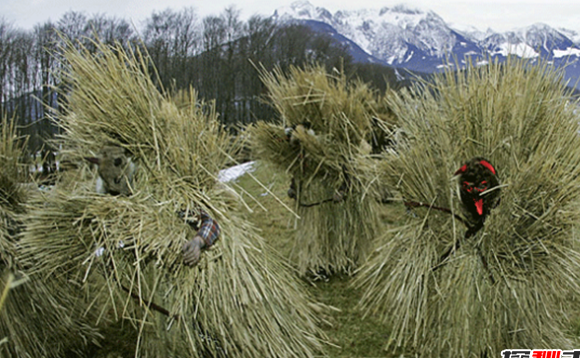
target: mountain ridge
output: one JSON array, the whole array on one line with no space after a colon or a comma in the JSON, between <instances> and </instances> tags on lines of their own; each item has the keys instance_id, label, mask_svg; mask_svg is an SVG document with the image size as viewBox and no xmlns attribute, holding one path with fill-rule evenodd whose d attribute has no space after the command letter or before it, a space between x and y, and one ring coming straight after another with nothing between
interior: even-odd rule
<instances>
[{"instance_id":1,"label":"mountain ridge","mask_svg":"<svg viewBox=\"0 0 580 358\"><path fill-rule=\"evenodd\" d=\"M414 9L401 5L376 9L340 10L333 13L324 8L315 6L306 0L301 0L276 10L271 17L278 22L298 22L320 30L323 24L330 26L328 32L335 32L334 37L341 36L357 45L348 47L358 48L354 61L363 62L382 63L390 66L429 73L441 71L445 67L460 67L469 61L468 56L475 63L484 63L490 59L504 59L510 55L532 59L543 58L565 69L565 76L577 89L580 76L580 38L575 31L566 29L556 29L542 23L536 23L526 27L504 32L498 32L488 29L484 32L473 27L465 28L455 28L447 24L445 20L433 11L426 11ZM361 54L361 50L369 56Z\"/></svg>"}]
</instances>

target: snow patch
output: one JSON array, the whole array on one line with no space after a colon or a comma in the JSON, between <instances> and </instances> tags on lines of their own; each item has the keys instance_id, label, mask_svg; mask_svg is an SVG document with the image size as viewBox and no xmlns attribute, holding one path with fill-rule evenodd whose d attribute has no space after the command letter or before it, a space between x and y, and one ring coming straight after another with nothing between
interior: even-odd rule
<instances>
[{"instance_id":1,"label":"snow patch","mask_svg":"<svg viewBox=\"0 0 580 358\"><path fill-rule=\"evenodd\" d=\"M494 56L497 55L501 55L505 57L509 55L515 55L522 58L536 58L540 56L533 48L522 42L515 44L511 44L507 42L500 45L497 51L490 53Z\"/></svg>"},{"instance_id":2,"label":"snow patch","mask_svg":"<svg viewBox=\"0 0 580 358\"><path fill-rule=\"evenodd\" d=\"M254 160L249 162L244 163L225 169L220 171L218 175L218 180L221 182L226 183L237 179L243 175L247 173L252 173L255 169L255 164Z\"/></svg>"},{"instance_id":3,"label":"snow patch","mask_svg":"<svg viewBox=\"0 0 580 358\"><path fill-rule=\"evenodd\" d=\"M397 68L394 68L395 74L398 81L404 81L405 79L399 72Z\"/></svg>"},{"instance_id":4,"label":"snow patch","mask_svg":"<svg viewBox=\"0 0 580 358\"><path fill-rule=\"evenodd\" d=\"M569 48L565 50L554 50L553 53L555 58L559 58L567 56L580 56L580 49L576 48Z\"/></svg>"}]
</instances>

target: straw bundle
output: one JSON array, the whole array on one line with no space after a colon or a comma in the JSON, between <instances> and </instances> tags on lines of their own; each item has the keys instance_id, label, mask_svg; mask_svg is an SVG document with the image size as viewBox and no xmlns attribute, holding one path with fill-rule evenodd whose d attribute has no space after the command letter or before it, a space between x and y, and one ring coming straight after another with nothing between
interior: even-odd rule
<instances>
[{"instance_id":1,"label":"straw bundle","mask_svg":"<svg viewBox=\"0 0 580 358\"><path fill-rule=\"evenodd\" d=\"M279 112L281 123L259 123L252 129L253 153L257 158L271 163L290 174L295 184L296 198L295 210L299 216L293 250L291 256L302 275L319 271L348 273L359 265L366 257L377 228L377 216L374 201L365 196L365 186L360 180L354 158L363 153L370 154L373 131L373 120L381 121L380 105L376 95L366 85L356 82L349 83L343 73L327 74L323 67L313 66L305 69L291 68L287 76L279 70L269 73L264 72L262 78L269 91L269 99L273 107ZM291 135L287 135L288 128L295 128ZM331 200L337 196L341 200Z\"/></svg>"},{"instance_id":2,"label":"straw bundle","mask_svg":"<svg viewBox=\"0 0 580 358\"><path fill-rule=\"evenodd\" d=\"M70 291L62 281L56 279L40 280L36 277L28 275L29 267L22 264L19 243L19 233L23 224L24 204L28 199L31 189L24 184L26 180L22 163L24 155L25 140L17 136L14 122L3 118L0 129L0 270L0 291L2 295L0 301L0 357L62 357L65 351L79 348L89 340L97 339L96 331L78 318L80 303L70 295Z\"/></svg>"},{"instance_id":3,"label":"straw bundle","mask_svg":"<svg viewBox=\"0 0 580 358\"><path fill-rule=\"evenodd\" d=\"M579 304L574 297L580 287L580 248L575 228L580 219L580 160L577 107L562 84L562 74L543 63L533 65L523 60L510 59L504 64L494 63L481 67L470 66L464 73L447 73L437 76L433 83L424 83L391 103L408 138L380 162L381 184L400 192L405 202L424 202L428 207L414 208L405 225L387 235L384 242L360 271L354 283L365 291L360 306L368 314L378 314L393 324L393 334L388 343L389 348L402 347L419 355L446 356L498 356L503 348L571 348L575 342L568 334ZM482 229L473 236L465 239L466 226L453 215L461 215L458 184L452 174L468 159L480 156L487 158L495 167L501 186L500 203L488 216ZM451 208L453 214L438 210L434 207Z\"/></svg>"},{"instance_id":4,"label":"straw bundle","mask_svg":"<svg viewBox=\"0 0 580 358\"><path fill-rule=\"evenodd\" d=\"M256 233L256 229L232 212L231 189L216 184L217 173L230 159L228 152L231 141L218 123L213 106L200 103L193 92L174 98L158 90L149 76L147 56L98 43L98 54L93 56L84 50L69 50L64 53L70 70L63 74L70 90L67 112L58 120L63 132L60 142L63 157L79 164L80 169L63 176L56 188L32 205L23 242L27 254L39 261L37 268L40 274L62 276L79 280L90 293L95 311L131 320L139 331L136 356L144 357L233 356L237 357L290 356L307 357L322 349L318 319L301 283L294 279L289 268ZM131 153L138 166L132 185L132 196L101 195L95 192L95 173L81 158L96 154L103 145L117 145ZM202 255L202 261L194 268L184 266L181 248L196 232L176 214L181 209L203 209L219 222L221 233L218 243Z\"/></svg>"},{"instance_id":5,"label":"straw bundle","mask_svg":"<svg viewBox=\"0 0 580 358\"><path fill-rule=\"evenodd\" d=\"M0 218L1 222L0 229L0 258L4 267L12 267L14 257L16 256L15 237L18 228L17 215L22 212L21 204L26 201L27 193L24 186L20 185L24 180L23 170L21 163L24 154L23 150L25 143L24 139L17 136L16 129L14 123L3 116L0 129Z\"/></svg>"}]
</instances>

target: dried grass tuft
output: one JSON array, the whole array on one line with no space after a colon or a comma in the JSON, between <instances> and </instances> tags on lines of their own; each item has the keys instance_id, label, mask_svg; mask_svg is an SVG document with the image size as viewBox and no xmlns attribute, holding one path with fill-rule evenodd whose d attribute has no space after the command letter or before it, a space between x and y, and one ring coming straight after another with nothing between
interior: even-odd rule
<instances>
[{"instance_id":1,"label":"dried grass tuft","mask_svg":"<svg viewBox=\"0 0 580 358\"><path fill-rule=\"evenodd\" d=\"M301 217L296 222L296 233L292 258L302 275L321 270L328 272L350 272L363 262L371 248L378 224L376 202L367 195L367 186L361 179L355 159L360 155L370 155L375 123L386 123L387 116L376 94L365 84L358 82L349 82L344 74L335 72L328 74L321 66L313 66L305 69L291 68L287 75L278 70L271 73L263 72L262 79L268 90L269 101L280 115L281 123L259 123L251 129L253 152L258 159L271 163L280 170L289 173L295 180L297 196L294 210ZM296 127L293 135L297 140L289 140L284 131L289 127ZM343 201L336 203L331 199L342 190L345 195ZM307 130L309 124L314 135Z\"/></svg>"},{"instance_id":2,"label":"dried grass tuft","mask_svg":"<svg viewBox=\"0 0 580 358\"><path fill-rule=\"evenodd\" d=\"M231 159L232 141L219 124L213 105L198 101L194 91L172 95L156 88L149 71L149 58L143 54L95 43L98 50L94 56L84 49L68 49L64 55L69 67L63 74L69 89L66 111L57 119L63 133L58 143L63 148L61 156L78 164L79 170L64 175L55 189L32 203L23 242L29 256L39 261L37 268L40 275L73 278L85 288L92 300L91 311L132 321L139 331L136 356L145 357L173 356L308 357L322 350L322 333L318 327L319 319L302 283L293 277L293 271L258 235L255 228L232 210L237 206L230 188L217 184L217 174ZM96 171L81 159L96 154L104 144L118 145L132 153L138 166L133 185L133 196L127 197L96 194L94 188ZM222 233L214 248L204 253L201 262L194 268L184 266L181 248L196 232L176 215L179 209L203 208L220 223Z\"/></svg>"},{"instance_id":3,"label":"dried grass tuft","mask_svg":"<svg viewBox=\"0 0 580 358\"><path fill-rule=\"evenodd\" d=\"M26 184L27 179L24 164L26 138L19 137L14 122L3 117L0 129L0 287L0 357L61 357L68 351L79 349L98 338L96 330L87 324L81 309L83 303L76 299L72 290L68 287L66 282L53 278L42 280L38 277L30 274L30 265L22 263L20 232L25 224L25 204L34 193L33 186Z\"/></svg>"}]
</instances>

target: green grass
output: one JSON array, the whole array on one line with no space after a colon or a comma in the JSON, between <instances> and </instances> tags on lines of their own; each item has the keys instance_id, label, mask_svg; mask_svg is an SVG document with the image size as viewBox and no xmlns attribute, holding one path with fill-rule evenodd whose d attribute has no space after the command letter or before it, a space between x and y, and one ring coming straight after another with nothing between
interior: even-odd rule
<instances>
[{"instance_id":1,"label":"green grass","mask_svg":"<svg viewBox=\"0 0 580 358\"><path fill-rule=\"evenodd\" d=\"M329 346L327 352L328 357L384 357L388 355L384 348L390 332L388 322L385 324L375 317L365 317L355 308L362 294L350 286L350 276L333 276L327 281L321 281L309 282L310 291L315 299L321 303L334 307L328 318L329 324L323 327L335 346ZM294 220L293 214L282 206L278 200L292 208L295 202L286 195L290 180L288 176L277 172L271 167L264 163L258 162L251 176L246 174L237 180L237 184L260 203L253 202L247 194L241 194L254 212L246 214L248 220L254 223L261 232L262 236L283 255L288 255L293 234ZM402 205L390 204L384 206L380 216L385 230L394 224L399 223L405 211ZM266 190L255 181L252 176L257 179L273 193L265 195Z\"/></svg>"}]
</instances>

